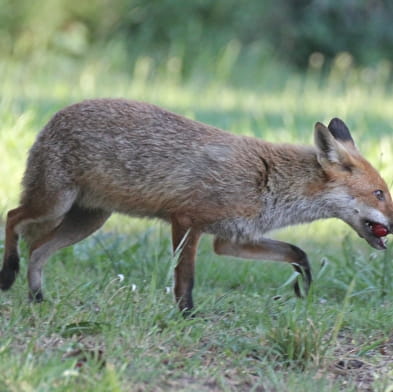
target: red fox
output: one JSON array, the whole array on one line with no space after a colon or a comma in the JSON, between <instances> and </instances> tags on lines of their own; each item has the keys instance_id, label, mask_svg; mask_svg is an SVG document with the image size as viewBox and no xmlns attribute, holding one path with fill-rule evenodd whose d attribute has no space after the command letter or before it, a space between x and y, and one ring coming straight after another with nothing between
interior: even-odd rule
<instances>
[{"instance_id":1,"label":"red fox","mask_svg":"<svg viewBox=\"0 0 393 392\"><path fill-rule=\"evenodd\" d=\"M23 235L29 248L28 282L30 300L42 301L42 270L46 261L55 251L80 241L101 227L112 212L163 219L172 225L173 250L179 249L178 263L175 269L174 295L181 311L190 311L193 307L192 292L194 281L194 265L198 242L202 233L214 234L214 249L217 254L246 258L289 262L303 276L306 290L312 279L307 254L297 247L287 243L265 238L265 233L273 229L330 217L340 218L348 224L375 249L385 249L385 236L393 231L393 203L387 185L374 168L361 156L346 125L338 118L332 119L327 127L318 122L315 126L315 147L271 143L250 137L238 136L170 112L150 104L120 99L97 99L74 104L56 113L38 136L30 151L24 178L20 206L8 212L5 231L5 246L3 266L0 272L0 289L7 290L12 286L19 268L19 259L17 246L19 235ZM295 285L296 294L301 295L298 281Z\"/></svg>"}]
</instances>

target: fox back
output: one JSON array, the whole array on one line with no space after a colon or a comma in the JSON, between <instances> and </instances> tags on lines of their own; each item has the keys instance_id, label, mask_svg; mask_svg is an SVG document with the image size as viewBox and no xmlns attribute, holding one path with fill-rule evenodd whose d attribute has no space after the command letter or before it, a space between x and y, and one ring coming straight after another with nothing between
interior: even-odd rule
<instances>
[{"instance_id":1,"label":"fox back","mask_svg":"<svg viewBox=\"0 0 393 392\"><path fill-rule=\"evenodd\" d=\"M65 190L76 194L76 203L89 208L100 208L133 215L152 216L168 220L173 212L196 209L195 214L201 217L204 209L213 208L219 215L229 204L234 207L233 196L241 194L240 189L228 189L244 186L244 173L253 169L254 161L243 154L247 149L247 140L171 113L149 104L119 100L93 100L74 105L57 113L40 134L31 150L23 183L24 190L21 203L39 203L38 193L56 194ZM250 206L254 211L258 196L250 194ZM239 161L238 168L232 164ZM244 202L243 197L238 200Z\"/></svg>"}]
</instances>

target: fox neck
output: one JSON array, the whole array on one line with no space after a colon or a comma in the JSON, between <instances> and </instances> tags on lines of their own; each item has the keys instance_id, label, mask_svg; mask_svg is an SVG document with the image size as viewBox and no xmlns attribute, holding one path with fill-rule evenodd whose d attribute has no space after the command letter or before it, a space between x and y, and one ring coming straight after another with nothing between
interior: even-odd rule
<instances>
[{"instance_id":1,"label":"fox neck","mask_svg":"<svg viewBox=\"0 0 393 392\"><path fill-rule=\"evenodd\" d=\"M305 223L324 218L338 217L335 205L335 191L318 162L316 152L313 148L291 146L287 145L271 145L263 143L258 149L257 153L254 157L253 162L261 160L263 168L258 170L262 180L257 182L263 185L256 191L259 196L259 213L251 218L240 214L239 216L222 220L206 226L206 231L237 242L252 242L257 243L265 238L265 233L271 230L297 224Z\"/></svg>"},{"instance_id":2,"label":"fox neck","mask_svg":"<svg viewBox=\"0 0 393 392\"><path fill-rule=\"evenodd\" d=\"M324 197L319 198L305 197L295 197L291 199L274 200L274 201L269 200L264 202L264 207L259 219L264 231L267 231L293 225L312 222L316 220L337 217L337 215L333 208L329 207L329 200Z\"/></svg>"},{"instance_id":3,"label":"fox neck","mask_svg":"<svg viewBox=\"0 0 393 392\"><path fill-rule=\"evenodd\" d=\"M334 191L319 163L318 163L315 149L307 147L293 147L288 151L289 146L285 146L285 151L282 147L282 154L286 154L287 166L283 168L282 163L275 159L268 163L268 180L266 184L266 191L262 192L261 198L263 207L259 219L265 231L295 224L305 223L324 218L337 217L337 213L334 206Z\"/></svg>"}]
</instances>

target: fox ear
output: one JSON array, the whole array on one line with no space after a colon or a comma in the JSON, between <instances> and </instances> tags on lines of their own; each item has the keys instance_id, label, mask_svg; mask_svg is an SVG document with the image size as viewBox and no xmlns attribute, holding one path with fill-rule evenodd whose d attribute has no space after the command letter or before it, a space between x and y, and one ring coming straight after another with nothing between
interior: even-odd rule
<instances>
[{"instance_id":1,"label":"fox ear","mask_svg":"<svg viewBox=\"0 0 393 392\"><path fill-rule=\"evenodd\" d=\"M321 123L317 122L315 126L315 135L314 133L316 148L317 146L317 156L318 160L322 167L333 164L337 164L341 166L346 170L350 170L351 166L352 166L351 161L352 162L350 154L346 147L341 141L342 139L337 138L332 134L331 130Z\"/></svg>"},{"instance_id":2,"label":"fox ear","mask_svg":"<svg viewBox=\"0 0 393 392\"><path fill-rule=\"evenodd\" d=\"M342 143L346 144L350 147L355 147L355 144L353 139L348 128L344 122L341 119L337 118L333 118L329 123L328 128L330 132L336 140Z\"/></svg>"}]
</instances>

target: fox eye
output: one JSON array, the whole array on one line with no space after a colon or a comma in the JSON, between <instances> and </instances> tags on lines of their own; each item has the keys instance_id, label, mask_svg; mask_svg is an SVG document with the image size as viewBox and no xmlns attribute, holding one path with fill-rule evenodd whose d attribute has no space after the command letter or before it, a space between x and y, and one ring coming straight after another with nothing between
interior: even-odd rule
<instances>
[{"instance_id":1,"label":"fox eye","mask_svg":"<svg viewBox=\"0 0 393 392\"><path fill-rule=\"evenodd\" d=\"M379 201L384 201L385 199L384 192L381 190L376 190L373 192L376 197Z\"/></svg>"}]
</instances>

